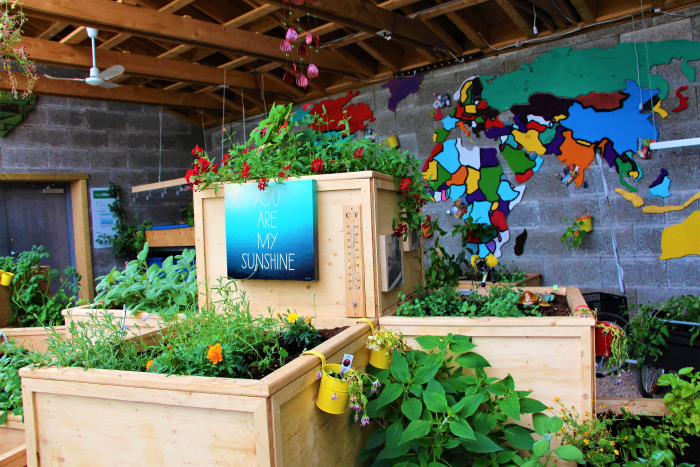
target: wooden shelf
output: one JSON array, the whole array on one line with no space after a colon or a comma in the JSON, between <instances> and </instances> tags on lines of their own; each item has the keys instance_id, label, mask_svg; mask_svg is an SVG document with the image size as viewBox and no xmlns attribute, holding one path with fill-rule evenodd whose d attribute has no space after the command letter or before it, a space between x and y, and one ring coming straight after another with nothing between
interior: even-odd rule
<instances>
[{"instance_id":1,"label":"wooden shelf","mask_svg":"<svg viewBox=\"0 0 700 467\"><path fill-rule=\"evenodd\" d=\"M131 193L135 193L149 191L159 189L184 185L188 185L184 178L179 178L177 179L169 180L160 182L142 185L132 187Z\"/></svg>"},{"instance_id":2,"label":"wooden shelf","mask_svg":"<svg viewBox=\"0 0 700 467\"><path fill-rule=\"evenodd\" d=\"M146 239L149 243L149 247L180 247L195 246L195 240L194 227L183 227L181 228L159 230L146 230Z\"/></svg>"}]
</instances>

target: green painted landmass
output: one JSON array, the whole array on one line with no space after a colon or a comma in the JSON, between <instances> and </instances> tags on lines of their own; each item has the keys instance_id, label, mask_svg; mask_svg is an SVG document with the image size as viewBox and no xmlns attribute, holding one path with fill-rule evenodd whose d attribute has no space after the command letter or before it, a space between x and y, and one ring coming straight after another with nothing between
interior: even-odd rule
<instances>
[{"instance_id":1,"label":"green painted landmass","mask_svg":"<svg viewBox=\"0 0 700 467\"><path fill-rule=\"evenodd\" d=\"M650 66L669 64L672 59L683 59L681 70L692 83L695 79L695 71L687 62L700 60L700 42L680 40L640 43L636 44L639 61L638 68L635 50L635 43L621 43L610 49L593 48L581 50L574 50L568 47L558 48L543 54L530 65L523 65L522 69L497 77L491 82L485 85L481 96L492 106L502 111L506 111L514 105L527 103L529 96L535 93L551 93L557 96L573 98L593 92L603 93L621 91L625 89L625 81L641 79L637 84L641 87L661 90L658 96L662 99L667 97L669 85L664 79L657 75L651 75L651 84L649 77Z\"/></svg>"},{"instance_id":2,"label":"green painted landmass","mask_svg":"<svg viewBox=\"0 0 700 467\"><path fill-rule=\"evenodd\" d=\"M534 168L536 165L535 161L530 159L523 149L515 149L508 145L505 145L501 152L512 171L517 174L523 174L528 170Z\"/></svg>"},{"instance_id":3,"label":"green painted landmass","mask_svg":"<svg viewBox=\"0 0 700 467\"><path fill-rule=\"evenodd\" d=\"M434 142L437 143L442 143L446 140L449 135L450 131L443 128L439 128L434 131L435 135Z\"/></svg>"},{"instance_id":4,"label":"green painted landmass","mask_svg":"<svg viewBox=\"0 0 700 467\"><path fill-rule=\"evenodd\" d=\"M480 171L481 175L479 182L479 187L484 194L487 200L493 202L500 201L500 197L497 192L503 172L502 167L499 165L495 167L482 167Z\"/></svg>"}]
</instances>

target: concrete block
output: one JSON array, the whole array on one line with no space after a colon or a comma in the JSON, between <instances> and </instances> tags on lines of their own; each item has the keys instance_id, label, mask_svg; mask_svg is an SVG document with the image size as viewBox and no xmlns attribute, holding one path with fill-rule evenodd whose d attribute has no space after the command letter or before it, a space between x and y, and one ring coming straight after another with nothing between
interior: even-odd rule
<instances>
[{"instance_id":1,"label":"concrete block","mask_svg":"<svg viewBox=\"0 0 700 467\"><path fill-rule=\"evenodd\" d=\"M614 256L612 244L610 228L606 225L596 229L594 224L594 231L588 234L579 247L573 248L573 255L576 257L585 257L594 256L603 258ZM632 226L616 225L614 230L618 248L618 252L621 257L630 257L634 256L634 251L633 230Z\"/></svg>"},{"instance_id":2,"label":"concrete block","mask_svg":"<svg viewBox=\"0 0 700 467\"><path fill-rule=\"evenodd\" d=\"M665 261L668 271L669 286L673 288L696 288L700 287L698 280L698 271L700 271L700 258L696 256L689 256L681 258L667 260Z\"/></svg>"},{"instance_id":3,"label":"concrete block","mask_svg":"<svg viewBox=\"0 0 700 467\"><path fill-rule=\"evenodd\" d=\"M89 155L91 168L118 168L127 167L127 154L123 151L114 151L95 149L91 149Z\"/></svg>"},{"instance_id":4,"label":"concrete block","mask_svg":"<svg viewBox=\"0 0 700 467\"><path fill-rule=\"evenodd\" d=\"M521 201L510 213L507 218L507 221L511 231L511 238L514 238L514 229L521 231L524 227L529 229L541 226L539 209L540 210L539 200L533 200L531 201Z\"/></svg>"},{"instance_id":5,"label":"concrete block","mask_svg":"<svg viewBox=\"0 0 700 467\"><path fill-rule=\"evenodd\" d=\"M61 168L78 169L89 169L90 165L89 154L88 150L64 149L48 149L48 155L49 167L53 169Z\"/></svg>"},{"instance_id":6,"label":"concrete block","mask_svg":"<svg viewBox=\"0 0 700 467\"><path fill-rule=\"evenodd\" d=\"M566 245L560 242L561 232L557 230L533 229L528 229L528 236L525 245L523 256L532 257L555 257L564 258L572 255L567 249ZM514 248L516 231L511 228L511 238L510 242ZM521 229L516 232L521 234Z\"/></svg>"},{"instance_id":7,"label":"concrete block","mask_svg":"<svg viewBox=\"0 0 700 467\"><path fill-rule=\"evenodd\" d=\"M576 41L571 43L571 48L574 50L583 50L596 47L606 49L612 48L619 44L620 40L618 36L610 36L602 37L591 41L585 40L587 35L583 35L574 37L581 38L585 39L581 42Z\"/></svg>"},{"instance_id":8,"label":"concrete block","mask_svg":"<svg viewBox=\"0 0 700 467\"><path fill-rule=\"evenodd\" d=\"M88 108L93 109L106 109L106 102L102 101L97 101L82 99L65 99L66 105L70 108L84 109Z\"/></svg>"},{"instance_id":9,"label":"concrete block","mask_svg":"<svg viewBox=\"0 0 700 467\"><path fill-rule=\"evenodd\" d=\"M20 126L14 128L4 137L0 139L0 148L17 148L26 147L26 127Z\"/></svg>"},{"instance_id":10,"label":"concrete block","mask_svg":"<svg viewBox=\"0 0 700 467\"><path fill-rule=\"evenodd\" d=\"M424 106L420 107L413 107L404 109L396 112L396 130L397 134L411 133L414 132L417 125L426 124L430 122L429 112L432 108L432 106Z\"/></svg>"},{"instance_id":11,"label":"concrete block","mask_svg":"<svg viewBox=\"0 0 700 467\"><path fill-rule=\"evenodd\" d=\"M143 150L139 151L130 151L126 152L127 166L129 168L149 168L158 167L159 161L159 153L156 151ZM163 155L163 161L166 161L166 152Z\"/></svg>"},{"instance_id":12,"label":"concrete block","mask_svg":"<svg viewBox=\"0 0 700 467\"><path fill-rule=\"evenodd\" d=\"M111 180L115 183L119 183L119 180L113 180L110 173L109 169L90 169L90 178L88 181L88 188L95 188L108 187Z\"/></svg>"},{"instance_id":13,"label":"concrete block","mask_svg":"<svg viewBox=\"0 0 700 467\"><path fill-rule=\"evenodd\" d=\"M44 148L51 147L68 147L69 143L69 139L68 134L65 130L39 127L26 127L26 148L36 148L40 147Z\"/></svg>"},{"instance_id":14,"label":"concrete block","mask_svg":"<svg viewBox=\"0 0 700 467\"><path fill-rule=\"evenodd\" d=\"M137 170L122 168L118 168L110 171L110 178L124 188L129 189L134 186L158 182L158 170ZM168 178L163 177L162 180L167 180Z\"/></svg>"},{"instance_id":15,"label":"concrete block","mask_svg":"<svg viewBox=\"0 0 700 467\"><path fill-rule=\"evenodd\" d=\"M37 105L45 106L62 107L66 107L68 99L62 97L48 96L37 96Z\"/></svg>"},{"instance_id":16,"label":"concrete block","mask_svg":"<svg viewBox=\"0 0 700 467\"><path fill-rule=\"evenodd\" d=\"M420 91L416 94L415 103L416 106L432 106L435 100L433 93L438 94L449 94L451 99L461 82L457 84L457 75L454 73L444 74L436 77L433 73L427 75L421 84ZM455 106L453 101L451 106L443 108L443 114L448 113Z\"/></svg>"},{"instance_id":17,"label":"concrete block","mask_svg":"<svg viewBox=\"0 0 700 467\"><path fill-rule=\"evenodd\" d=\"M110 111L121 112L138 113L142 113L142 105L133 104L120 102L106 102L106 110Z\"/></svg>"},{"instance_id":18,"label":"concrete block","mask_svg":"<svg viewBox=\"0 0 700 467\"><path fill-rule=\"evenodd\" d=\"M683 295L700 295L700 288L693 287L695 288L645 288L637 290L637 300L639 304L658 303L669 300L669 299Z\"/></svg>"},{"instance_id":19,"label":"concrete block","mask_svg":"<svg viewBox=\"0 0 700 467\"><path fill-rule=\"evenodd\" d=\"M665 226L634 226L634 256L639 257L644 257L646 256L658 258L661 254L661 237Z\"/></svg>"},{"instance_id":20,"label":"concrete block","mask_svg":"<svg viewBox=\"0 0 700 467\"><path fill-rule=\"evenodd\" d=\"M108 139L106 131L76 130L70 130L69 135L69 144L71 148L85 148L89 149L98 148L108 148Z\"/></svg>"},{"instance_id":21,"label":"concrete block","mask_svg":"<svg viewBox=\"0 0 700 467\"><path fill-rule=\"evenodd\" d=\"M179 151L164 151L162 158L162 168L169 168L182 169L183 173L192 166L194 159L189 152ZM221 160L221 154L212 155L213 158L215 156L215 162L220 164Z\"/></svg>"},{"instance_id":22,"label":"concrete block","mask_svg":"<svg viewBox=\"0 0 700 467\"><path fill-rule=\"evenodd\" d=\"M134 114L129 114L129 118L125 122L125 130L135 130L153 132L159 133L160 129L158 115L146 114L142 115Z\"/></svg>"},{"instance_id":23,"label":"concrete block","mask_svg":"<svg viewBox=\"0 0 700 467\"><path fill-rule=\"evenodd\" d=\"M360 103L363 103L369 106L371 110L376 112L376 103L375 99L374 92L367 88L363 88L365 89L361 89L358 95L350 100L348 104L349 105Z\"/></svg>"},{"instance_id":24,"label":"concrete block","mask_svg":"<svg viewBox=\"0 0 700 467\"><path fill-rule=\"evenodd\" d=\"M87 113L88 128L94 130L108 130L112 131L117 130L126 130L126 120L124 112L109 112L89 109Z\"/></svg>"},{"instance_id":25,"label":"concrete block","mask_svg":"<svg viewBox=\"0 0 700 467\"><path fill-rule=\"evenodd\" d=\"M544 285L549 286L556 284L562 286L577 286L598 287L602 287L602 277L600 273L601 260L598 258L558 258L549 260L544 262Z\"/></svg>"},{"instance_id":26,"label":"concrete block","mask_svg":"<svg viewBox=\"0 0 700 467\"><path fill-rule=\"evenodd\" d=\"M108 133L108 145L109 149L144 149L144 133L132 133L117 131L112 131Z\"/></svg>"},{"instance_id":27,"label":"concrete block","mask_svg":"<svg viewBox=\"0 0 700 467\"><path fill-rule=\"evenodd\" d=\"M561 172L542 167L542 168L523 184L526 186L524 194L524 199L529 200L539 199L543 200L547 199L556 200L560 203L567 203L569 198L569 189L555 175ZM515 186L521 185L515 181L514 177L511 177L511 183ZM501 166L508 167L504 160Z\"/></svg>"},{"instance_id":28,"label":"concrete block","mask_svg":"<svg viewBox=\"0 0 700 467\"><path fill-rule=\"evenodd\" d=\"M670 40L692 40L692 26L690 18L656 26L647 26L646 31L639 27L636 28L636 32L625 33L620 35L620 42L637 42L643 44L645 40L652 42L658 42Z\"/></svg>"},{"instance_id":29,"label":"concrete block","mask_svg":"<svg viewBox=\"0 0 700 467\"><path fill-rule=\"evenodd\" d=\"M581 198L576 198L563 203L562 200L540 200L540 218L543 226L552 227L556 226L564 228L572 223L577 217L582 215L587 212L590 212L594 219L595 224L601 216L597 200L592 201Z\"/></svg>"},{"instance_id":30,"label":"concrete block","mask_svg":"<svg viewBox=\"0 0 700 467\"><path fill-rule=\"evenodd\" d=\"M664 214L653 214L653 216L660 218L659 222L671 225L677 224L684 221L693 211L700 208L700 201L696 201L685 209L678 211L671 211ZM680 190L672 191L670 197L665 198L663 203L654 203L663 206L681 206L696 193L699 192L697 188L694 190Z\"/></svg>"},{"instance_id":31,"label":"concrete block","mask_svg":"<svg viewBox=\"0 0 700 467\"><path fill-rule=\"evenodd\" d=\"M407 151L412 156L417 157L418 151L418 143L417 138L415 133L410 133L408 134L403 134L397 135L400 145L399 150L403 151Z\"/></svg>"},{"instance_id":32,"label":"concrete block","mask_svg":"<svg viewBox=\"0 0 700 467\"><path fill-rule=\"evenodd\" d=\"M663 217L659 215L645 214L641 208L633 208L632 204L618 194L613 192L611 195L610 203L613 219L616 224L659 224L663 223ZM596 217L594 214L594 222L604 225L609 225L609 221L607 211L607 206L604 198L599 198L601 216Z\"/></svg>"},{"instance_id":33,"label":"concrete block","mask_svg":"<svg viewBox=\"0 0 700 467\"><path fill-rule=\"evenodd\" d=\"M621 258L620 262L624 271L624 278L626 286L633 287L655 287L664 288L668 286L668 278L666 262L660 261L654 258Z\"/></svg>"},{"instance_id":34,"label":"concrete block","mask_svg":"<svg viewBox=\"0 0 700 467\"><path fill-rule=\"evenodd\" d=\"M159 107L155 106L147 105L142 105L141 108L142 113L152 115L158 115L160 111Z\"/></svg>"},{"instance_id":35,"label":"concrete block","mask_svg":"<svg viewBox=\"0 0 700 467\"><path fill-rule=\"evenodd\" d=\"M87 127L87 116L85 110L75 110L71 109L47 107L46 110L49 126L69 127L78 128L83 128Z\"/></svg>"},{"instance_id":36,"label":"concrete block","mask_svg":"<svg viewBox=\"0 0 700 467\"><path fill-rule=\"evenodd\" d=\"M47 124L47 119L46 108L36 106L35 108L24 116L22 120L21 125L34 126L38 126L45 127Z\"/></svg>"},{"instance_id":37,"label":"concrete block","mask_svg":"<svg viewBox=\"0 0 700 467\"><path fill-rule=\"evenodd\" d=\"M162 117L163 133L181 133L192 134L192 125L189 123L177 117L170 114L164 112Z\"/></svg>"},{"instance_id":38,"label":"concrete block","mask_svg":"<svg viewBox=\"0 0 700 467\"><path fill-rule=\"evenodd\" d=\"M13 169L44 168L48 168L49 164L46 149L12 148L2 147L2 159L3 169L8 168Z\"/></svg>"}]
</instances>

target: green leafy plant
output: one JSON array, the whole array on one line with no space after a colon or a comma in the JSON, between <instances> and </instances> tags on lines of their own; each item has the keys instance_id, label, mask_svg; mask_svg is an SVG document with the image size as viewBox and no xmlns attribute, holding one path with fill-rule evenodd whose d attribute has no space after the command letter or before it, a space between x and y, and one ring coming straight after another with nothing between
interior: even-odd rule
<instances>
[{"instance_id":1,"label":"green leafy plant","mask_svg":"<svg viewBox=\"0 0 700 467\"><path fill-rule=\"evenodd\" d=\"M487 360L472 350L476 347L469 337L449 334L445 337L422 336L416 339L419 345L432 353L411 349L404 355L395 352L390 369L376 372L382 390L369 395L367 407L369 417L378 421L379 429L371 434L360 456L359 461L372 461L374 466L397 465L406 467L483 466L501 465L506 466L537 467L554 465L555 459L583 461L582 452L573 446L560 446L552 452L550 448L551 434L562 426L562 420L540 413L548 407L538 401L527 397L531 392L516 390L512 376L501 379L488 376L485 369L490 366ZM545 438L536 442L529 430L509 420L520 421L522 414L532 414L536 431ZM529 453L524 458L516 449Z\"/></svg>"},{"instance_id":2,"label":"green leafy plant","mask_svg":"<svg viewBox=\"0 0 700 467\"><path fill-rule=\"evenodd\" d=\"M2 67L8 74L13 96L16 99L20 98L24 99L30 96L39 77L35 63L29 57L29 53L22 42L22 28L27 19L22 10L23 0L0 0L0 37L2 37L2 47L0 47L0 58L2 62ZM12 70L14 62L22 69L22 73L26 79L25 89L20 94L17 90L18 84L16 77Z\"/></svg>"},{"instance_id":3,"label":"green leafy plant","mask_svg":"<svg viewBox=\"0 0 700 467\"><path fill-rule=\"evenodd\" d=\"M181 208L181 214L182 222L187 225L194 226L194 210L193 201L190 201L187 206Z\"/></svg>"},{"instance_id":4,"label":"green leafy plant","mask_svg":"<svg viewBox=\"0 0 700 467\"><path fill-rule=\"evenodd\" d=\"M680 370L678 374L670 373L666 373L659 378L658 384L661 386L670 386L671 391L664 396L663 402L671 412L668 418L673 430L680 433L694 436L700 434L700 372L693 373L693 367L688 367Z\"/></svg>"},{"instance_id":5,"label":"green leafy plant","mask_svg":"<svg viewBox=\"0 0 700 467\"><path fill-rule=\"evenodd\" d=\"M125 305L128 311L133 314L140 311L156 314L169 319L195 306L197 299L197 285L194 261L195 255L194 250L185 249L181 255L166 258L160 267L156 263L148 267L146 260L149 249L147 241L136 260L129 262L123 272L115 268L106 276L99 277L100 282L96 288L98 294L95 299L95 306L106 308L120 308Z\"/></svg>"},{"instance_id":6,"label":"green leafy plant","mask_svg":"<svg viewBox=\"0 0 700 467\"><path fill-rule=\"evenodd\" d=\"M463 302L462 297L455 287L445 285L439 288L433 290L426 288L424 284L419 283L414 289L416 297L408 300L405 294L399 292L398 297L401 301L397 309L397 316L460 316Z\"/></svg>"},{"instance_id":7,"label":"green leafy plant","mask_svg":"<svg viewBox=\"0 0 700 467\"><path fill-rule=\"evenodd\" d=\"M0 425L4 424L9 413L19 416L23 415L22 404L22 398L21 379L18 373L19 369L26 366L34 366L39 365L46 361L46 357L40 353L35 351L28 351L23 349L15 339L4 339L0 344L0 393ZM1 340L5 336L0 336Z\"/></svg>"},{"instance_id":8,"label":"green leafy plant","mask_svg":"<svg viewBox=\"0 0 700 467\"><path fill-rule=\"evenodd\" d=\"M616 436L624 467L664 466L675 467L675 452L682 452L688 445L684 440L673 433L663 418L663 423L657 426L639 426L640 417L629 412L629 408L623 408L621 418L619 422L620 427ZM678 467L693 467L689 464L681 463ZM613 464L612 467L617 467L621 464Z\"/></svg>"},{"instance_id":9,"label":"green leafy plant","mask_svg":"<svg viewBox=\"0 0 700 467\"><path fill-rule=\"evenodd\" d=\"M609 324L606 322L597 321L596 327L602 329L604 338L611 336L609 355L605 361L605 367L603 370L607 376L607 372L614 372L616 376L617 381L621 383L621 379L626 363L629 358L627 340L624 329L613 324Z\"/></svg>"},{"instance_id":10,"label":"green leafy plant","mask_svg":"<svg viewBox=\"0 0 700 467\"><path fill-rule=\"evenodd\" d=\"M145 231L151 227L151 222L143 222L140 226L132 225L128 222L121 195L122 187L110 182L109 189L109 195L116 200L108 206L111 212L115 215L115 222L113 227L114 235L108 235L102 234L98 237L97 242L104 245L110 245L112 248L112 255L121 258L131 258L135 257L137 253L143 249L143 246L146 241Z\"/></svg>"},{"instance_id":11,"label":"green leafy plant","mask_svg":"<svg viewBox=\"0 0 700 467\"><path fill-rule=\"evenodd\" d=\"M76 271L74 267L66 267L63 273L65 278L61 278L60 270L50 268L40 269L40 263L51 258L44 246L36 245L30 250L22 252L16 257L0 257L0 269L14 274L12 285L11 305L13 312L13 321L21 327L31 327L52 325L62 320L61 310L74 306L78 303L80 275ZM58 284L58 289L54 288L53 294L47 293L50 284Z\"/></svg>"},{"instance_id":12,"label":"green leafy plant","mask_svg":"<svg viewBox=\"0 0 700 467\"><path fill-rule=\"evenodd\" d=\"M278 316L283 325L282 334L282 338L284 343L295 347L301 350L302 352L314 347L320 343L321 336L319 332L313 325L313 320L311 317L303 318L294 312L290 313L287 309L287 314L283 315L278 312Z\"/></svg>"},{"instance_id":13,"label":"green leafy plant","mask_svg":"<svg viewBox=\"0 0 700 467\"><path fill-rule=\"evenodd\" d=\"M443 246L439 244L440 237L437 236L434 246L427 248L426 254L431 262L424 268L425 286L430 289L438 289L444 286L455 287L459 284L459 279L461 275L461 265L464 260L465 254L463 251L456 255L449 254Z\"/></svg>"},{"instance_id":14,"label":"green leafy plant","mask_svg":"<svg viewBox=\"0 0 700 467\"><path fill-rule=\"evenodd\" d=\"M252 180L258 180L258 189L263 190L272 183L282 183L288 179L301 176L366 171L375 171L395 177L401 196L399 202L400 213L393 223L394 233L405 238L410 229L419 229L426 220L421 213L421 208L427 201L428 197L419 167L419 160L409 154L375 142L367 138L355 140L350 133L349 119L345 118L340 123L342 130L338 132L322 132L327 126L325 107L322 115L308 114L299 119L291 115L292 105L273 105L268 117L260 122L245 145L231 142L231 149L224 156L220 165L213 163L203 149L196 146L192 152L196 157L193 168L184 176L193 189L205 189L213 184L216 190L219 184L227 182L242 183ZM304 111L313 108L313 104L304 104Z\"/></svg>"},{"instance_id":15,"label":"green leafy plant","mask_svg":"<svg viewBox=\"0 0 700 467\"><path fill-rule=\"evenodd\" d=\"M586 236L588 232L581 229L581 225L583 225L583 221L574 220L571 226L567 227L565 231L562 235L560 239L562 243L566 244L568 248L574 248L580 246ZM563 221L568 222L567 217Z\"/></svg>"}]
</instances>

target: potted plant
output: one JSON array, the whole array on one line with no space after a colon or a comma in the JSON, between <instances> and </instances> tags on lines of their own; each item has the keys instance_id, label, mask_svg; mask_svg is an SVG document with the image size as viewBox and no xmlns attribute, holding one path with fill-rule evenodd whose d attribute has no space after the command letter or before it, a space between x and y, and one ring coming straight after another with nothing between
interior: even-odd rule
<instances>
[{"instance_id":1,"label":"potted plant","mask_svg":"<svg viewBox=\"0 0 700 467\"><path fill-rule=\"evenodd\" d=\"M359 317L375 317L397 304L396 290L408 292L421 278L420 257L413 252L401 252L402 283L390 292L382 292L379 246L382 239L394 235L406 239L409 231L420 229L427 223L420 210L428 199L421 177L418 158L370 139L352 137L348 119L342 119L340 132L327 132L326 115L307 103L298 113L292 113L291 105L273 105L268 118L261 121L245 144L233 143L221 161L215 162L200 148L194 148L197 159L185 177L194 191L195 219L202 219L202 225L195 228L198 269L201 280L210 282L227 275L225 213L224 196L220 193L225 185L251 183L262 197L284 184L300 180L316 180L316 194L318 244L319 280L309 282L279 281L271 291L268 282L257 280L254 275L238 285L249 294L252 310L262 313L269 306L283 308L292 302L309 308L297 308L298 312L310 314L309 294L316 293L319 323L353 322ZM358 242L352 256L344 257L346 243L350 235ZM346 286L346 300L337 300L341 282L360 284L354 288ZM353 222L344 222L351 213ZM236 232L240 239L246 232Z\"/></svg>"},{"instance_id":2,"label":"potted plant","mask_svg":"<svg viewBox=\"0 0 700 467\"><path fill-rule=\"evenodd\" d=\"M370 325L371 333L367 341L367 346L370 350L369 364L376 368L382 369L386 369L391 366L392 356L395 351L404 352L406 349L406 344L400 331L377 327L376 329L367 318L361 320L366 322Z\"/></svg>"},{"instance_id":3,"label":"potted plant","mask_svg":"<svg viewBox=\"0 0 700 467\"><path fill-rule=\"evenodd\" d=\"M308 349L328 357L328 362L339 363L346 353L354 354L354 365L359 372L365 369L369 352L364 345L370 329L366 324L357 324L347 329L319 330L326 342L313 341L306 347L303 337L315 335L311 321L287 313L285 322L298 324L293 328L271 315L253 315L243 298L224 295L224 299L196 314L186 313L168 328L155 331L149 340L139 336L124 340L124 331L118 317L92 317L93 323L72 322L69 337L56 336L49 346L52 366L20 370L25 402L33 401L31 413L25 413L28 457L43 463L60 455L69 464L90 464L92 459L113 459L133 465L234 464L270 466L324 464L350 467L362 447L363 434L360 424L348 424L347 418L324 413L315 406L319 383L315 376L318 366L318 357L300 355ZM70 416L53 417L54 403L64 398L71 393L70 404ZM67 426L80 427L81 437L73 436ZM36 428L41 427L41 440Z\"/></svg>"},{"instance_id":4,"label":"potted plant","mask_svg":"<svg viewBox=\"0 0 700 467\"><path fill-rule=\"evenodd\" d=\"M567 245L567 248L574 248L580 246L588 233L592 231L592 219L589 214L586 219L579 218L574 221L571 226L567 227L561 238L561 242ZM566 218L563 221L568 222Z\"/></svg>"}]
</instances>

